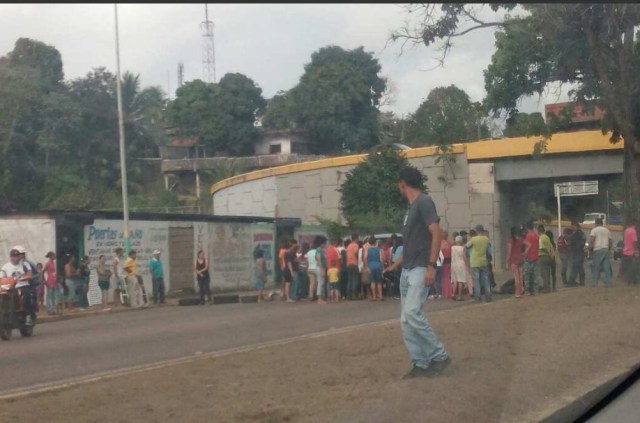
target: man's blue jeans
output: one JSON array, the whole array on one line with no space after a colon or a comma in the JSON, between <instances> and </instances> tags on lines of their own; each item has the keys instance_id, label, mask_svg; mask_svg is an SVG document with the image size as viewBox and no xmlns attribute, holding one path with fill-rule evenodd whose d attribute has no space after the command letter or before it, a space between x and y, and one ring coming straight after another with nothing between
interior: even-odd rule
<instances>
[{"instance_id":1,"label":"man's blue jeans","mask_svg":"<svg viewBox=\"0 0 640 423\"><path fill-rule=\"evenodd\" d=\"M487 265L483 267L472 267L472 275L474 290L474 299L480 301L480 293L482 288L485 295L486 302L490 302L492 300L492 296L490 283L489 276L489 269Z\"/></svg>"},{"instance_id":2,"label":"man's blue jeans","mask_svg":"<svg viewBox=\"0 0 640 423\"><path fill-rule=\"evenodd\" d=\"M612 279L609 249L600 249L593 251L592 266L593 264L593 285L597 287L599 278L601 272L604 272L604 280L605 286L610 287L612 283Z\"/></svg>"},{"instance_id":3,"label":"man's blue jeans","mask_svg":"<svg viewBox=\"0 0 640 423\"><path fill-rule=\"evenodd\" d=\"M441 295L442 291L442 266L437 266L436 269L435 277L435 281L434 285L429 288L428 291L428 295Z\"/></svg>"},{"instance_id":4,"label":"man's blue jeans","mask_svg":"<svg viewBox=\"0 0 640 423\"><path fill-rule=\"evenodd\" d=\"M298 298L300 283L300 276L298 271L295 271L293 275L293 280L290 289L289 297L293 300L297 300Z\"/></svg>"},{"instance_id":5,"label":"man's blue jeans","mask_svg":"<svg viewBox=\"0 0 640 423\"><path fill-rule=\"evenodd\" d=\"M400 280L401 306L401 323L403 338L413 365L426 369L432 361L438 361L445 360L448 356L442 344L437 338L422 309L427 297L427 290L425 283L426 267L417 267L412 269L403 268Z\"/></svg>"},{"instance_id":6,"label":"man's blue jeans","mask_svg":"<svg viewBox=\"0 0 640 423\"><path fill-rule=\"evenodd\" d=\"M524 270L523 274L525 287L525 291L529 292L530 294L534 295L538 292L537 273L537 260L533 261L525 261L523 270Z\"/></svg>"}]
</instances>

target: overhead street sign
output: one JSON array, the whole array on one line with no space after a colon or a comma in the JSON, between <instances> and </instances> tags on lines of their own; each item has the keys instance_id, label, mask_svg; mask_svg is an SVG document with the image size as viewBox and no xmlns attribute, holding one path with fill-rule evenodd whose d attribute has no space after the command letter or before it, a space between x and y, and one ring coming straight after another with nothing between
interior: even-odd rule
<instances>
[{"instance_id":1,"label":"overhead street sign","mask_svg":"<svg viewBox=\"0 0 640 423\"><path fill-rule=\"evenodd\" d=\"M598 180L593 181L582 181L559 183L554 184L554 194L557 199L557 213L558 237L562 234L561 230L561 220L562 216L561 209L561 197L596 195L598 194Z\"/></svg>"},{"instance_id":2,"label":"overhead street sign","mask_svg":"<svg viewBox=\"0 0 640 423\"><path fill-rule=\"evenodd\" d=\"M558 183L554 184L554 196L558 197L558 195L562 197L578 196L597 195L598 193L598 181L596 180L594 181L582 181L574 182Z\"/></svg>"}]
</instances>

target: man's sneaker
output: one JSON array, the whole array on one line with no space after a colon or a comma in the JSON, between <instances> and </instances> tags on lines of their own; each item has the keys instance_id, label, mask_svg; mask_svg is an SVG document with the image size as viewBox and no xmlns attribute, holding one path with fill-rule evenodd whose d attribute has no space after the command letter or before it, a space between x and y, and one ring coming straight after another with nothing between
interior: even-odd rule
<instances>
[{"instance_id":1,"label":"man's sneaker","mask_svg":"<svg viewBox=\"0 0 640 423\"><path fill-rule=\"evenodd\" d=\"M432 374L433 373L440 373L444 370L451 364L452 360L449 356L444 360L435 360L431 361L429 368Z\"/></svg>"},{"instance_id":2,"label":"man's sneaker","mask_svg":"<svg viewBox=\"0 0 640 423\"><path fill-rule=\"evenodd\" d=\"M432 375L434 373L429 369L425 369L418 366L413 366L413 367L410 372L403 376L403 379L408 379L420 377L427 377Z\"/></svg>"},{"instance_id":3,"label":"man's sneaker","mask_svg":"<svg viewBox=\"0 0 640 423\"><path fill-rule=\"evenodd\" d=\"M27 317L26 315L25 321L25 325L28 326L32 326L33 324L32 318L29 314Z\"/></svg>"}]
</instances>

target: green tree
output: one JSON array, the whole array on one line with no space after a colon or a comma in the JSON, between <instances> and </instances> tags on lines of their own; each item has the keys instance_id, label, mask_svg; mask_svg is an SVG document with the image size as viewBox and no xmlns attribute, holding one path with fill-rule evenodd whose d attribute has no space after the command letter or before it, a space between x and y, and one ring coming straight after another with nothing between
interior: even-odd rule
<instances>
[{"instance_id":1,"label":"green tree","mask_svg":"<svg viewBox=\"0 0 640 423\"><path fill-rule=\"evenodd\" d=\"M512 114L516 112L516 103L522 96L542 93L549 83L573 84L575 88L570 92L575 100L597 105L603 110L605 116L602 122L602 131L612 130L611 143L624 142L624 158L623 163L625 192L624 201L626 218L640 214L640 98L640 40L636 31L640 21L640 4L522 4L525 13L514 16L506 15L494 22L482 21L468 4L448 4L439 6L427 4L415 6L421 19L416 25L409 23L391 37L395 40L408 40L429 45L440 42L445 56L450 47L452 39L482 28L496 27L496 51L485 74L486 104L492 111L505 110ZM491 4L493 11L513 10L515 4ZM462 28L460 17L473 20L473 27Z\"/></svg>"},{"instance_id":2,"label":"green tree","mask_svg":"<svg viewBox=\"0 0 640 423\"><path fill-rule=\"evenodd\" d=\"M61 81L63 76L60 55L56 49L41 42L20 37L16 42L13 50L5 56L0 58L0 159L3 163L2 178L0 185L0 208L7 210L32 210L43 193L42 172L44 158L39 150L39 143L47 139L56 123L50 114L53 99L65 88Z\"/></svg>"},{"instance_id":3,"label":"green tree","mask_svg":"<svg viewBox=\"0 0 640 423\"><path fill-rule=\"evenodd\" d=\"M349 172L339 190L341 194L340 207L343 214L350 226L368 230L396 230L406 210L406 204L399 192L397 183L400 171L404 168L410 166L408 160L400 153L391 148L386 148L377 153L369 154L366 159ZM426 184L426 175L423 180Z\"/></svg>"},{"instance_id":4,"label":"green tree","mask_svg":"<svg viewBox=\"0 0 640 423\"><path fill-rule=\"evenodd\" d=\"M378 117L378 133L379 143L387 145L394 143L405 143L404 131L405 125L405 121L391 112L381 112Z\"/></svg>"},{"instance_id":5,"label":"green tree","mask_svg":"<svg viewBox=\"0 0 640 423\"><path fill-rule=\"evenodd\" d=\"M277 129L277 130L294 128L295 122L292 121L294 113L289 94L284 92L280 92L267 102L266 109L262 123L264 128L269 129Z\"/></svg>"},{"instance_id":6,"label":"green tree","mask_svg":"<svg viewBox=\"0 0 640 423\"><path fill-rule=\"evenodd\" d=\"M55 48L39 41L26 38L19 38L16 42L12 51L8 54L6 59L10 66L27 68L35 70L38 74L38 81L42 89L46 91L58 88L63 81L64 77L62 60L59 51Z\"/></svg>"},{"instance_id":7,"label":"green tree","mask_svg":"<svg viewBox=\"0 0 640 423\"><path fill-rule=\"evenodd\" d=\"M352 50L346 50L336 45L322 48L312 54L310 63L304 66L305 71L297 85L290 91L293 119L299 128L306 130L311 139L313 148L320 153L354 152L375 145L378 141L377 119L379 114L378 107L380 99L386 88L386 81L378 75L381 69L377 59L370 53L364 51L363 47Z\"/></svg>"},{"instance_id":8,"label":"green tree","mask_svg":"<svg viewBox=\"0 0 640 423\"><path fill-rule=\"evenodd\" d=\"M262 97L262 90L249 78L240 73L227 74L216 84L206 83L200 80L191 81L186 83L176 91L176 99L169 103L167 111L167 120L173 126L179 128L187 135L199 135L203 137L203 142L215 152L234 155L248 155L253 154L253 147L259 136L258 130L253 126L255 115L261 113L266 103Z\"/></svg>"},{"instance_id":9,"label":"green tree","mask_svg":"<svg viewBox=\"0 0 640 423\"><path fill-rule=\"evenodd\" d=\"M549 127L547 126L541 113L537 112L532 114L522 113L516 113L509 117L506 122L506 126L502 134L507 137L518 137L523 136L527 137L539 135L549 135Z\"/></svg>"},{"instance_id":10,"label":"green tree","mask_svg":"<svg viewBox=\"0 0 640 423\"><path fill-rule=\"evenodd\" d=\"M489 129L483 121L485 116L479 103L472 103L465 91L453 85L446 87L438 87L430 91L428 97L408 120L406 131L406 139L408 144L412 146L437 145L446 145L458 142L477 140L489 136Z\"/></svg>"}]
</instances>

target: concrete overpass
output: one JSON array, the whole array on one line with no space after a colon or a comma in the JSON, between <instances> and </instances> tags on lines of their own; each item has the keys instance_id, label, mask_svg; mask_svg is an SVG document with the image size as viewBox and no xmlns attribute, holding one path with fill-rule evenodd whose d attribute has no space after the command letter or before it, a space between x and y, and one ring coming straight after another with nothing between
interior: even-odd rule
<instances>
[{"instance_id":1,"label":"concrete overpass","mask_svg":"<svg viewBox=\"0 0 640 423\"><path fill-rule=\"evenodd\" d=\"M452 232L483 224L495 241L497 264L502 265L503 251L510 226L521 223L525 206L517 191L527 180L544 179L552 183L587 177L591 178L622 173L623 144L610 144L609 136L598 131L580 131L554 134L548 142L546 152L533 156L534 147L541 137L518 137L453 145L450 159L436 163L437 153L435 146L403 151L410 162L427 175L429 192L435 201L444 226ZM340 195L337 190L344 181L347 173L366 158L366 154L323 159L255 171L224 180L211 187L214 215L288 217L300 218L305 225L317 225L316 216L343 221L339 208Z\"/></svg>"}]
</instances>

